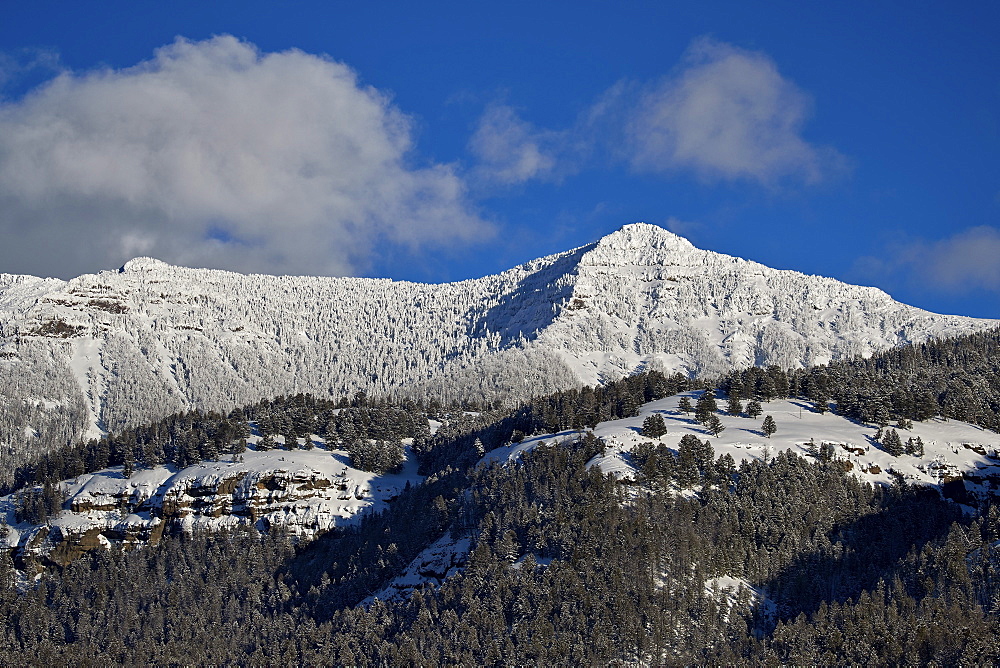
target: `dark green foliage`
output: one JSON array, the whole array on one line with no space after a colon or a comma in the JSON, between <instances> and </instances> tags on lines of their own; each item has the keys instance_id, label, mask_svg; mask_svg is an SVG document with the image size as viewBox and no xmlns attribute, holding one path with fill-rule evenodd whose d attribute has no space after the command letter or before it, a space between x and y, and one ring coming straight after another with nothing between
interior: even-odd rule
<instances>
[{"instance_id":1,"label":"dark green foliage","mask_svg":"<svg viewBox=\"0 0 1000 668\"><path fill-rule=\"evenodd\" d=\"M706 427L714 436L718 437L725 429L725 427L717 414L710 414L706 423Z\"/></svg>"},{"instance_id":2,"label":"dark green foliage","mask_svg":"<svg viewBox=\"0 0 1000 668\"><path fill-rule=\"evenodd\" d=\"M887 454L898 457L904 453L904 448L898 433L895 429L887 429L884 433L881 442L882 447Z\"/></svg>"},{"instance_id":3,"label":"dark green foliage","mask_svg":"<svg viewBox=\"0 0 1000 668\"><path fill-rule=\"evenodd\" d=\"M514 465L477 466L481 452L530 434L581 429L597 420L635 415L639 404L690 387L688 381L650 373L607 385L542 397L512 411L469 411L390 404L361 395L332 406L303 396L262 403L226 418L191 413L59 453L18 474L41 484L19 493L18 513L54 513L62 503L52 482L89 466L191 461L240 449L240 423L254 421L263 434L317 435L356 449L411 437L428 480L406 490L384 511L300 548L281 535L166 536L158 546L126 551L98 551L17 590L8 555L0 553L0 665L186 664L445 665L790 665L989 665L1000 655L1000 513L988 505L973 519L929 489L870 486L840 472L830 444L820 444L808 461L787 453L737 466L727 454L715 459L711 444L686 433L674 452L664 444L640 443L630 453L640 472L637 482L622 482L588 465L604 446L589 432L564 445L539 446ZM995 377L984 372L991 334L932 345L919 352L801 372L746 370L719 384L731 396L781 397L787 392L835 402L837 411L872 422L883 406L898 420L929 414L931 400L944 413L989 422ZM446 534L472 541L464 572L439 584L435 579L404 601L357 605L403 570L423 548ZM723 575L745 579L777 606L775 618L759 615L745 591L733 607L711 593L710 578ZM883 447L895 449L896 430L882 430ZM898 445L909 454L923 450L919 438ZM429 415L443 424L433 437L426 426ZM777 425L766 415L762 429L770 436ZM931 379L927 396L917 378Z\"/></svg>"},{"instance_id":4,"label":"dark green foliage","mask_svg":"<svg viewBox=\"0 0 1000 668\"><path fill-rule=\"evenodd\" d=\"M740 371L735 371L723 378L719 385L719 389L731 397L735 395L742 399L751 399L769 401L778 398L785 398L789 396L790 386L790 381L787 373L774 365L765 368L753 367Z\"/></svg>"},{"instance_id":5,"label":"dark green foliage","mask_svg":"<svg viewBox=\"0 0 1000 668\"><path fill-rule=\"evenodd\" d=\"M347 449L351 459L352 466L360 470L382 474L398 471L405 457L404 445L400 442L383 440L373 441L364 440L348 444Z\"/></svg>"},{"instance_id":6,"label":"dark green foliage","mask_svg":"<svg viewBox=\"0 0 1000 668\"><path fill-rule=\"evenodd\" d=\"M15 499L15 522L29 522L35 524L45 523L47 519L61 510L67 496L57 484L46 482L44 485L27 489L17 493Z\"/></svg>"},{"instance_id":7,"label":"dark green foliage","mask_svg":"<svg viewBox=\"0 0 1000 668\"><path fill-rule=\"evenodd\" d=\"M678 406L679 410L683 411L685 415L689 414L695 409L692 405L689 397L685 395L680 398Z\"/></svg>"},{"instance_id":8,"label":"dark green foliage","mask_svg":"<svg viewBox=\"0 0 1000 668\"><path fill-rule=\"evenodd\" d=\"M755 399L749 401L747 405L746 410L748 417L752 419L755 419L761 415L763 411L762 407L759 401Z\"/></svg>"},{"instance_id":9,"label":"dark green foliage","mask_svg":"<svg viewBox=\"0 0 1000 668\"><path fill-rule=\"evenodd\" d=\"M238 455L245 452L250 431L249 423L254 423L262 437L256 446L257 450L270 450L280 446L274 436L283 435L285 449L295 449L301 437L305 449L315 447L311 434L323 435L331 444L346 446L371 439L396 443L403 438L413 438L416 444L428 438L429 432L426 408L412 402L396 404L356 396L353 402L335 403L305 394L281 397L233 411L229 416L195 411L176 414L151 425L127 430L122 433L60 449L42 456L34 464L21 467L13 476L12 487L3 491L8 493L31 483L54 482L119 464L128 470L168 463L180 468L208 460L215 460L224 454Z\"/></svg>"},{"instance_id":10,"label":"dark green foliage","mask_svg":"<svg viewBox=\"0 0 1000 668\"><path fill-rule=\"evenodd\" d=\"M655 413L644 419L641 432L644 437L657 439L666 434L667 430L662 414Z\"/></svg>"},{"instance_id":11,"label":"dark green foliage","mask_svg":"<svg viewBox=\"0 0 1000 668\"><path fill-rule=\"evenodd\" d=\"M697 421L702 424L707 424L710 417L715 414L718 408L713 389L709 388L702 393L697 402L695 410L695 416Z\"/></svg>"},{"instance_id":12,"label":"dark green foliage","mask_svg":"<svg viewBox=\"0 0 1000 668\"><path fill-rule=\"evenodd\" d=\"M738 394L730 394L727 405L727 413L733 416L740 416L743 411L743 406Z\"/></svg>"},{"instance_id":13,"label":"dark green foliage","mask_svg":"<svg viewBox=\"0 0 1000 668\"><path fill-rule=\"evenodd\" d=\"M761 428L762 433L769 438L777 431L777 426L775 421L771 415L766 415L762 423Z\"/></svg>"},{"instance_id":14,"label":"dark green foliage","mask_svg":"<svg viewBox=\"0 0 1000 668\"><path fill-rule=\"evenodd\" d=\"M853 419L884 426L896 418L923 421L938 415L968 421L995 431L1000 430L1000 329L896 348L867 358L852 358L809 370L792 372L795 379L805 388L817 387L836 403L838 412Z\"/></svg>"},{"instance_id":15,"label":"dark green foliage","mask_svg":"<svg viewBox=\"0 0 1000 668\"><path fill-rule=\"evenodd\" d=\"M714 467L714 450L709 441L702 441L692 434L685 434L680 440L678 448L678 464L677 468L678 484L683 488L695 486L701 481L702 475L711 479Z\"/></svg>"},{"instance_id":16,"label":"dark green foliage","mask_svg":"<svg viewBox=\"0 0 1000 668\"><path fill-rule=\"evenodd\" d=\"M1000 626L993 603L1000 594L999 514L990 509L977 522L961 524L962 514L935 494L904 488L874 488L824 465L782 453L768 463L752 460L735 471L725 456L712 466L714 476L728 476L728 485L706 489L694 500L654 488L624 504L621 484L587 465L600 446L584 437L574 444L537 448L517 465L480 468L469 480L455 474L406 490L386 513L370 516L357 529L329 535L299 550L284 538L239 534L166 538L156 548L92 553L20 594L12 585L9 562L0 561L0 657L3 664L214 664L489 665L602 665L635 661L678 664L983 664L997 655ZM449 528L474 541L463 574L415 592L407 601L355 605ZM777 608L776 619L755 615L746 594L730 609L711 593L708 579L721 574L743 578L763 590ZM711 448L692 436L681 447L697 466L710 461ZM665 454L651 445L646 464Z\"/></svg>"}]
</instances>

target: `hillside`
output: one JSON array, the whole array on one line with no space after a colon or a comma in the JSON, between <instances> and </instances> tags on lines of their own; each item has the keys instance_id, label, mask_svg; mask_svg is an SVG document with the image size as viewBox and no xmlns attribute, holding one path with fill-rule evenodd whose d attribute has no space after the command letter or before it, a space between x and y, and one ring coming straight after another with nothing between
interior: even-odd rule
<instances>
[{"instance_id":1,"label":"hillside","mask_svg":"<svg viewBox=\"0 0 1000 668\"><path fill-rule=\"evenodd\" d=\"M311 434L292 447L282 447L291 437L279 437L277 449L263 449L259 430L246 439L250 449L181 467L171 464L142 467L126 474L121 466L112 466L56 483L66 496L61 509L41 523L17 520L18 494L0 497L0 517L10 527L6 542L23 568L66 564L94 548L158 542L164 534L244 528L283 533L306 543L329 531L357 525L362 513L379 512L409 484L418 485L422 480L410 439L401 471L383 475L356 469L345 445ZM676 457L686 434L708 442L714 450L709 462L727 454L735 467L751 461L768 461L787 451L812 460L833 462L843 471L873 485L890 486L903 483L941 490L954 499L974 505L1000 490L1000 435L960 421L937 418L898 430L902 440L920 439L922 453L891 455L877 439L878 428L831 413L818 414L810 402L799 399L763 402L764 412L775 419L778 431L769 438L761 431L761 419L718 413L724 430L716 437L677 406L682 397L695 398L702 392L693 390L640 405L636 415L600 422L590 432L601 442L602 452L587 464L622 481L645 480L641 443L665 446ZM484 453L482 463L512 462L541 446L571 443L582 438L580 429L534 435ZM417 557L413 568L445 558L464 563L447 542ZM668 432L655 440L642 435L643 421L651 415L663 416ZM424 581L409 573L381 593L383 598L401 588L407 594ZM468 552L469 540L458 540Z\"/></svg>"},{"instance_id":2,"label":"hillside","mask_svg":"<svg viewBox=\"0 0 1000 668\"><path fill-rule=\"evenodd\" d=\"M253 434L248 451L185 467L155 466L127 473L118 465L65 481L66 507L41 526L15 522L9 529L10 556L0 553L0 654L7 662L29 651L48 663L112 657L117 662L175 662L190 651L214 660L413 664L557 664L568 655L580 663L716 663L755 666L776 658L788 663L956 663L961 656L979 663L996 654L998 518L995 508L961 505L942 499L937 490L977 493L993 491L1000 465L998 434L952 420L917 423L903 436L923 439L924 453L894 457L874 442L874 428L838 416L813 412L813 404L796 399L763 402L778 426L770 440L759 431L760 420L716 412L724 431L714 437L681 410L681 400L701 395L690 391L649 401L628 415L597 423L592 432L537 433L483 453L480 463L418 476L410 455L398 476L358 472L332 441L314 438L291 449L263 450L264 439ZM497 431L475 419L457 432L467 436L509 433L516 415ZM599 404L644 387L641 377L611 384ZM651 416L663 417L668 432L654 439L640 434ZM579 401L584 393L567 392L548 398L555 403ZM13 498L0 499L11 522ZM101 550L118 542L137 550ZM664 380L646 377L646 389Z\"/></svg>"}]
</instances>

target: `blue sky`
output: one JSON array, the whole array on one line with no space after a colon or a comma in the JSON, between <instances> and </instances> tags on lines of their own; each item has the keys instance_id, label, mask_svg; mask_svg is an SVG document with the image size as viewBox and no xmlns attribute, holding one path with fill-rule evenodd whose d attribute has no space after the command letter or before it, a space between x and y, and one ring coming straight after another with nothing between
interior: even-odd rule
<instances>
[{"instance_id":1,"label":"blue sky","mask_svg":"<svg viewBox=\"0 0 1000 668\"><path fill-rule=\"evenodd\" d=\"M0 27L0 272L68 276L119 265L134 255L149 254L174 263L270 273L366 275L435 282L479 276L595 240L628 222L643 221L667 226L703 247L785 268L881 287L901 301L939 312L1000 318L1000 46L1000 3L936 3L697 3L530 2L8 3Z\"/></svg>"}]
</instances>

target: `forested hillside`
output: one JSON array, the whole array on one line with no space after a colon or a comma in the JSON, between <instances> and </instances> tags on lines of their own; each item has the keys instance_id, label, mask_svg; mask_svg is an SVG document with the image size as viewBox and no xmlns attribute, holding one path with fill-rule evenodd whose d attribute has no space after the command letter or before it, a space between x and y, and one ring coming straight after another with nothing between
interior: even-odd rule
<instances>
[{"instance_id":1,"label":"forested hillside","mask_svg":"<svg viewBox=\"0 0 1000 668\"><path fill-rule=\"evenodd\" d=\"M419 461L420 476L377 512L309 541L249 527L209 532L165 532L156 546L91 550L64 566L49 565L35 582L16 570L10 552L0 555L0 661L7 663L182 663L194 656L205 662L393 665L662 663L935 664L987 663L1000 654L1000 517L988 484L962 497L963 506L942 497L940 485L873 476L847 465L858 456L820 438L788 450L753 449L744 441L721 438L714 422L734 432L762 421L753 404L766 409L789 397L817 416L842 410L863 429L884 435L870 444L884 461L919 461L912 453L891 454L890 431L960 429L947 393L958 387L979 388L976 419L992 426L997 333L991 331L806 370L752 369L703 383L654 371L593 388L548 394L514 408L389 401L359 394L333 402L303 394L256 403L227 415L183 412L157 423L55 451L35 466L19 469L9 490L28 482L41 492L57 489L67 470L103 466L138 468L238 458L269 438L278 453L315 446L322 457L334 457L333 444L352 444L351 463L383 471L393 467L385 445L406 439ZM851 414L843 388L853 388L861 406L889 386L887 413ZM421 566L430 547L451 545L445 573ZM372 597L405 572L417 574L400 596ZM629 439L601 437L619 420ZM998 454L959 449L990 464ZM793 428L790 415L777 419L778 435ZM926 390L923 413L906 412ZM604 466L612 459L626 463L629 474ZM516 453L516 457L484 457L490 451Z\"/></svg>"},{"instance_id":2,"label":"forested hillside","mask_svg":"<svg viewBox=\"0 0 1000 668\"><path fill-rule=\"evenodd\" d=\"M721 481L691 500L665 491L634 492L585 464L595 451L583 441L576 446L540 449L516 467L495 466L474 474L466 496L453 478L441 478L401 497L388 512L367 521L354 533L322 539L300 551L280 537L245 534L167 538L155 549L96 553L20 592L4 566L2 659L7 663L87 661L181 663L193 656L208 662L278 662L392 665L648 662L755 664L765 661L792 663L976 663L997 656L997 515L991 510L973 522L933 492L899 488L872 488L830 467L789 456L743 465L730 481ZM353 607L385 574L401 567L414 547L446 531L471 536L476 544L463 571L440 587L417 591L408 600Z\"/></svg>"}]
</instances>

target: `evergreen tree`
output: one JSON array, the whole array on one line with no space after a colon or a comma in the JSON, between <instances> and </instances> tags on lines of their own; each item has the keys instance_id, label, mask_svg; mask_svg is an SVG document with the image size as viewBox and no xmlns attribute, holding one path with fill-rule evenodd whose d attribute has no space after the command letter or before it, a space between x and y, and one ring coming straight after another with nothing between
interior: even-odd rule
<instances>
[{"instance_id":1,"label":"evergreen tree","mask_svg":"<svg viewBox=\"0 0 1000 668\"><path fill-rule=\"evenodd\" d=\"M871 421L880 427L886 427L891 420L891 414L889 408L883 399L879 397L874 404L871 410Z\"/></svg>"},{"instance_id":2,"label":"evergreen tree","mask_svg":"<svg viewBox=\"0 0 1000 668\"><path fill-rule=\"evenodd\" d=\"M712 389L706 389L699 398L697 402L695 412L696 420L702 424L706 424L710 416L714 414L718 409L716 399Z\"/></svg>"},{"instance_id":3,"label":"evergreen tree","mask_svg":"<svg viewBox=\"0 0 1000 668\"><path fill-rule=\"evenodd\" d=\"M775 421L771 415L766 415L762 423L761 430L768 439L777 431L777 426Z\"/></svg>"},{"instance_id":4,"label":"evergreen tree","mask_svg":"<svg viewBox=\"0 0 1000 668\"><path fill-rule=\"evenodd\" d=\"M692 405L689 397L685 395L680 398L678 405L679 410L683 411L684 415L689 415L694 409Z\"/></svg>"},{"instance_id":5,"label":"evergreen tree","mask_svg":"<svg viewBox=\"0 0 1000 668\"><path fill-rule=\"evenodd\" d=\"M730 394L727 406L727 412L733 416L740 416L743 411L743 406L738 395L734 394Z\"/></svg>"},{"instance_id":6,"label":"evergreen tree","mask_svg":"<svg viewBox=\"0 0 1000 668\"><path fill-rule=\"evenodd\" d=\"M699 479L698 455L702 446L698 438L692 434L685 434L680 440L678 448L677 475L678 484L683 488L691 487L697 484Z\"/></svg>"},{"instance_id":7,"label":"evergreen tree","mask_svg":"<svg viewBox=\"0 0 1000 668\"><path fill-rule=\"evenodd\" d=\"M667 429L662 414L655 413L646 417L643 422L641 433L644 437L658 439L667 433Z\"/></svg>"},{"instance_id":8,"label":"evergreen tree","mask_svg":"<svg viewBox=\"0 0 1000 668\"><path fill-rule=\"evenodd\" d=\"M134 465L135 463L131 448L125 450L123 464L123 476L130 479L134 472Z\"/></svg>"},{"instance_id":9,"label":"evergreen tree","mask_svg":"<svg viewBox=\"0 0 1000 668\"><path fill-rule=\"evenodd\" d=\"M905 453L913 456L922 457L924 456L924 445L922 439L918 436L916 437L911 437L907 439L904 449Z\"/></svg>"},{"instance_id":10,"label":"evergreen tree","mask_svg":"<svg viewBox=\"0 0 1000 668\"><path fill-rule=\"evenodd\" d=\"M707 429L715 436L717 437L726 429L718 415L713 413L709 417L706 424Z\"/></svg>"},{"instance_id":11,"label":"evergreen tree","mask_svg":"<svg viewBox=\"0 0 1000 668\"><path fill-rule=\"evenodd\" d=\"M894 429L887 429L884 433L881 442L884 450L889 454L897 457L903 454L904 450L903 445L897 431Z\"/></svg>"},{"instance_id":12,"label":"evergreen tree","mask_svg":"<svg viewBox=\"0 0 1000 668\"><path fill-rule=\"evenodd\" d=\"M746 409L747 414L751 419L755 419L761 415L763 411L760 402L755 399L753 399L748 402Z\"/></svg>"}]
</instances>

